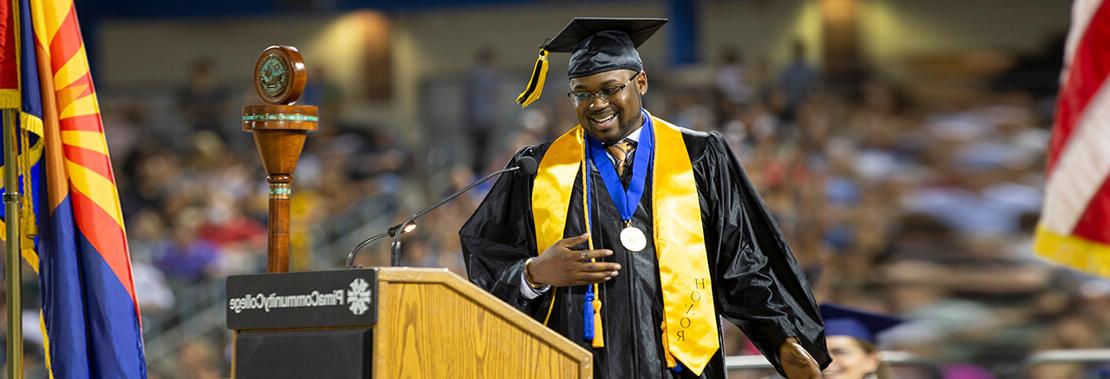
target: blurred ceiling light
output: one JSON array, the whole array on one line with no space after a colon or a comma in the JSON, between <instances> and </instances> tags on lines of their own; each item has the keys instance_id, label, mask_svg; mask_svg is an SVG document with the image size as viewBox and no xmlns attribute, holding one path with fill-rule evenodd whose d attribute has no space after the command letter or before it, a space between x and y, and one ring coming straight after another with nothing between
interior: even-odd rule
<instances>
[{"instance_id":1,"label":"blurred ceiling light","mask_svg":"<svg viewBox=\"0 0 1110 379\"><path fill-rule=\"evenodd\" d=\"M856 15L857 4L857 0L821 0L821 5L824 17L826 22L833 22L837 23L842 22L848 22L854 19Z\"/></svg>"},{"instance_id":2,"label":"blurred ceiling light","mask_svg":"<svg viewBox=\"0 0 1110 379\"><path fill-rule=\"evenodd\" d=\"M311 67L317 67L326 71L331 82L344 87L344 93L358 93L361 89L358 84L363 83L364 65L369 56L389 55L390 20L384 13L367 10L361 10L348 13L338 17L320 32L312 41L307 49Z\"/></svg>"}]
</instances>

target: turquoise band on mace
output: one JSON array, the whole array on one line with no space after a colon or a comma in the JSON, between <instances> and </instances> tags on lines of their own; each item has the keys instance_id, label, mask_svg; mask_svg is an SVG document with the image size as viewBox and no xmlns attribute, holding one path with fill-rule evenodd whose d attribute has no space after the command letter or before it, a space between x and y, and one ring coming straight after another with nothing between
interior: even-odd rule
<instances>
[{"instance_id":1,"label":"turquoise band on mace","mask_svg":"<svg viewBox=\"0 0 1110 379\"><path fill-rule=\"evenodd\" d=\"M245 122L264 121L284 121L307 122L318 122L319 116L299 114L259 114L255 115L243 115L241 119Z\"/></svg>"}]
</instances>

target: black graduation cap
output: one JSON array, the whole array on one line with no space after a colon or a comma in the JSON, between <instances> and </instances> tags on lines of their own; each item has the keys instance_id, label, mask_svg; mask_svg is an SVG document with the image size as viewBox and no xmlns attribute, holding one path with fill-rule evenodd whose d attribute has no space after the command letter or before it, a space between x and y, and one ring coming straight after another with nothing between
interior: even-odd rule
<instances>
[{"instance_id":1,"label":"black graduation cap","mask_svg":"<svg viewBox=\"0 0 1110 379\"><path fill-rule=\"evenodd\" d=\"M902 319L868 312L856 309L830 304L821 304L820 310L824 323L826 336L850 336L872 344L876 343L877 336L886 330L903 323Z\"/></svg>"},{"instance_id":2,"label":"black graduation cap","mask_svg":"<svg viewBox=\"0 0 1110 379\"><path fill-rule=\"evenodd\" d=\"M524 108L540 97L545 80L548 65L547 56L549 52L571 53L568 68L568 77L575 78L618 69L643 70L642 61L636 49L669 20L662 18L610 18L576 17L555 37L545 42L542 46L528 86L516 99Z\"/></svg>"}]
</instances>

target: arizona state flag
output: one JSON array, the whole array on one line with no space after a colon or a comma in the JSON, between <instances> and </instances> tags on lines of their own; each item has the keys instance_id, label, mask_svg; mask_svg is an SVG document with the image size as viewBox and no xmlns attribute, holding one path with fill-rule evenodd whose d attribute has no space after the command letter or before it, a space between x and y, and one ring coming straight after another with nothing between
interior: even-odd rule
<instances>
[{"instance_id":1,"label":"arizona state flag","mask_svg":"<svg viewBox=\"0 0 1110 379\"><path fill-rule=\"evenodd\" d=\"M1069 266L1110 278L1110 79L1110 3L1104 0L1076 0L1073 4L1072 21L1065 52L1065 59L1047 163L1046 194L1042 216L1036 234L1034 249L1042 256Z\"/></svg>"},{"instance_id":2,"label":"arizona state flag","mask_svg":"<svg viewBox=\"0 0 1110 379\"><path fill-rule=\"evenodd\" d=\"M130 259L116 187L87 58L72 0L0 0L0 15L6 16L3 22L3 52L0 57L0 106L20 109L19 151L20 184L25 197L20 215L3 215L6 222L21 222L25 233L24 259L38 274L42 297L40 323L43 327L47 364L52 377L69 378L111 377L138 378L147 376L140 325L140 313L135 294Z\"/></svg>"}]
</instances>

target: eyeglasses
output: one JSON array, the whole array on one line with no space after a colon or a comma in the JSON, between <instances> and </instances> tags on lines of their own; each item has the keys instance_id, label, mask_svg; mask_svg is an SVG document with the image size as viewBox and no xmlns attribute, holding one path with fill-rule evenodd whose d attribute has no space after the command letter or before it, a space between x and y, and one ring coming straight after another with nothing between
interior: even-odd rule
<instances>
[{"instance_id":1,"label":"eyeglasses","mask_svg":"<svg viewBox=\"0 0 1110 379\"><path fill-rule=\"evenodd\" d=\"M628 84L642 73L642 71L637 73L622 84L613 86L606 87L598 91L572 91L567 93L567 95L575 104L592 103L595 99L600 98L608 102L609 98L618 94L625 89Z\"/></svg>"}]
</instances>

